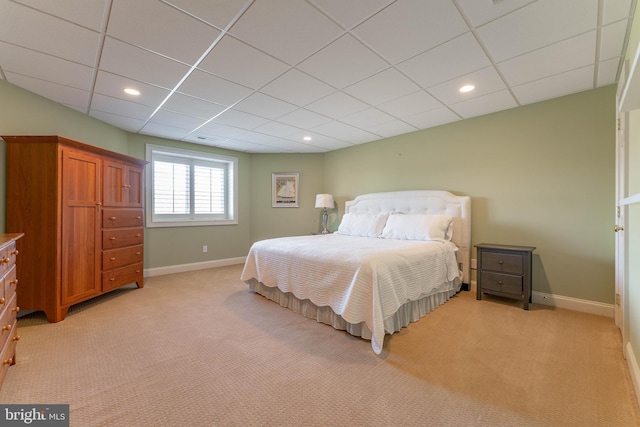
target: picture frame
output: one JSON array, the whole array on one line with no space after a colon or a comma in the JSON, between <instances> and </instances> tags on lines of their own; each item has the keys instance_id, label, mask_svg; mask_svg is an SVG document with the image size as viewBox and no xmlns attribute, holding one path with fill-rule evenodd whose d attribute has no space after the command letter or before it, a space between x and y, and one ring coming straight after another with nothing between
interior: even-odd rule
<instances>
[{"instance_id":1,"label":"picture frame","mask_svg":"<svg viewBox=\"0 0 640 427\"><path fill-rule=\"evenodd\" d=\"M295 207L299 207L299 173L295 172L290 172L288 173L272 173L272 207L285 207L290 208Z\"/></svg>"}]
</instances>

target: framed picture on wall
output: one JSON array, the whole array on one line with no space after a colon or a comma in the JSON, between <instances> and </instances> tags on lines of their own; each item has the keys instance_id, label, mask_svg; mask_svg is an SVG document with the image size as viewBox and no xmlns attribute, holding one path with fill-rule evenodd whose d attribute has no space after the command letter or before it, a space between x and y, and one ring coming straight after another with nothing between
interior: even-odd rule
<instances>
[{"instance_id":1,"label":"framed picture on wall","mask_svg":"<svg viewBox=\"0 0 640 427\"><path fill-rule=\"evenodd\" d=\"M299 173L294 172L292 173L272 173L272 207L299 207Z\"/></svg>"}]
</instances>

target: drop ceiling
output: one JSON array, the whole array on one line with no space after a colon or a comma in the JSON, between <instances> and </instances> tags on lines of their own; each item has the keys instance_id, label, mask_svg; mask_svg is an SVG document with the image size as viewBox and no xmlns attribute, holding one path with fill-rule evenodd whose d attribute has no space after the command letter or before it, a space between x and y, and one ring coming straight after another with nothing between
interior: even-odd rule
<instances>
[{"instance_id":1,"label":"drop ceiling","mask_svg":"<svg viewBox=\"0 0 640 427\"><path fill-rule=\"evenodd\" d=\"M330 151L495 112L616 83L623 61L636 0L129 0L0 0L0 79L130 132L254 153L313 153ZM474 84L475 90L461 94L460 86ZM126 95L124 88L137 88L139 96Z\"/></svg>"}]
</instances>

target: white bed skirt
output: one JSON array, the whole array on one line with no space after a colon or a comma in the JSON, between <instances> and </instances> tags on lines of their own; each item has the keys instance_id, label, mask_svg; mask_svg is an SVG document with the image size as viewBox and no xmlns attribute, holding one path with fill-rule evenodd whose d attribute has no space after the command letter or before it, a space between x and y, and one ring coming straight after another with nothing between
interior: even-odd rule
<instances>
[{"instance_id":1,"label":"white bed skirt","mask_svg":"<svg viewBox=\"0 0 640 427\"><path fill-rule=\"evenodd\" d=\"M355 336L370 340L372 336L371 331L364 322L353 324L346 321L328 306L320 307L308 300L300 300L291 293L285 293L276 287L269 287L253 278L246 281L250 289L266 298L307 317L331 326L338 330L343 330ZM457 293L456 289L427 296L419 300L406 303L392 316L384 320L385 334L393 334L410 323L416 321L447 301ZM459 285L454 288L459 289Z\"/></svg>"}]
</instances>

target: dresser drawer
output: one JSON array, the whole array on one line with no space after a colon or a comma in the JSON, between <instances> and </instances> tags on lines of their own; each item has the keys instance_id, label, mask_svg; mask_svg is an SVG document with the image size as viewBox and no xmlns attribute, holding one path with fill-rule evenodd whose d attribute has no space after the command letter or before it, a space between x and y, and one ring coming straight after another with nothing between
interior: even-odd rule
<instances>
[{"instance_id":1,"label":"dresser drawer","mask_svg":"<svg viewBox=\"0 0 640 427\"><path fill-rule=\"evenodd\" d=\"M107 229L103 231L103 241L102 246L104 250L112 249L136 245L140 245L144 242L143 228L127 228L125 229Z\"/></svg>"},{"instance_id":2,"label":"dresser drawer","mask_svg":"<svg viewBox=\"0 0 640 427\"><path fill-rule=\"evenodd\" d=\"M17 314L17 298L15 294L9 299L4 301L6 303L0 306L0 314L0 342L3 343L8 339L12 332L15 327L16 320Z\"/></svg>"},{"instance_id":3,"label":"dresser drawer","mask_svg":"<svg viewBox=\"0 0 640 427\"><path fill-rule=\"evenodd\" d=\"M15 242L11 242L0 250L0 277L15 264L17 252Z\"/></svg>"},{"instance_id":4,"label":"dresser drawer","mask_svg":"<svg viewBox=\"0 0 640 427\"><path fill-rule=\"evenodd\" d=\"M482 290L487 291L494 291L516 295L521 298L523 291L523 276L518 276L484 271L480 271L482 286Z\"/></svg>"},{"instance_id":5,"label":"dresser drawer","mask_svg":"<svg viewBox=\"0 0 640 427\"><path fill-rule=\"evenodd\" d=\"M143 283L143 263L137 263L139 264L130 265L123 268L119 268L102 273L102 287L104 292L117 288L121 286L136 282L141 288Z\"/></svg>"},{"instance_id":6,"label":"dresser drawer","mask_svg":"<svg viewBox=\"0 0 640 427\"><path fill-rule=\"evenodd\" d=\"M10 336L7 341L2 343L2 348L0 352L0 383L1 385L6 375L8 370L11 365L15 364L15 356L16 344L20 337L17 334L16 322L14 322L12 326L12 330L10 332Z\"/></svg>"},{"instance_id":7,"label":"dresser drawer","mask_svg":"<svg viewBox=\"0 0 640 427\"><path fill-rule=\"evenodd\" d=\"M7 272L4 278L4 284L3 291L5 299L10 299L12 295L16 293L17 286L18 282L16 275L17 268L14 264L11 269Z\"/></svg>"},{"instance_id":8,"label":"dresser drawer","mask_svg":"<svg viewBox=\"0 0 640 427\"><path fill-rule=\"evenodd\" d=\"M115 208L113 209L107 208L102 209L102 222L103 228L143 227L143 213L142 209L125 209Z\"/></svg>"},{"instance_id":9,"label":"dresser drawer","mask_svg":"<svg viewBox=\"0 0 640 427\"><path fill-rule=\"evenodd\" d=\"M104 251L103 252L103 270L113 269L136 263L143 262L143 245L135 246Z\"/></svg>"},{"instance_id":10,"label":"dresser drawer","mask_svg":"<svg viewBox=\"0 0 640 427\"><path fill-rule=\"evenodd\" d=\"M512 274L523 274L523 258L520 254L493 252L486 251L482 253L481 265L480 268L484 270L489 270Z\"/></svg>"}]
</instances>

